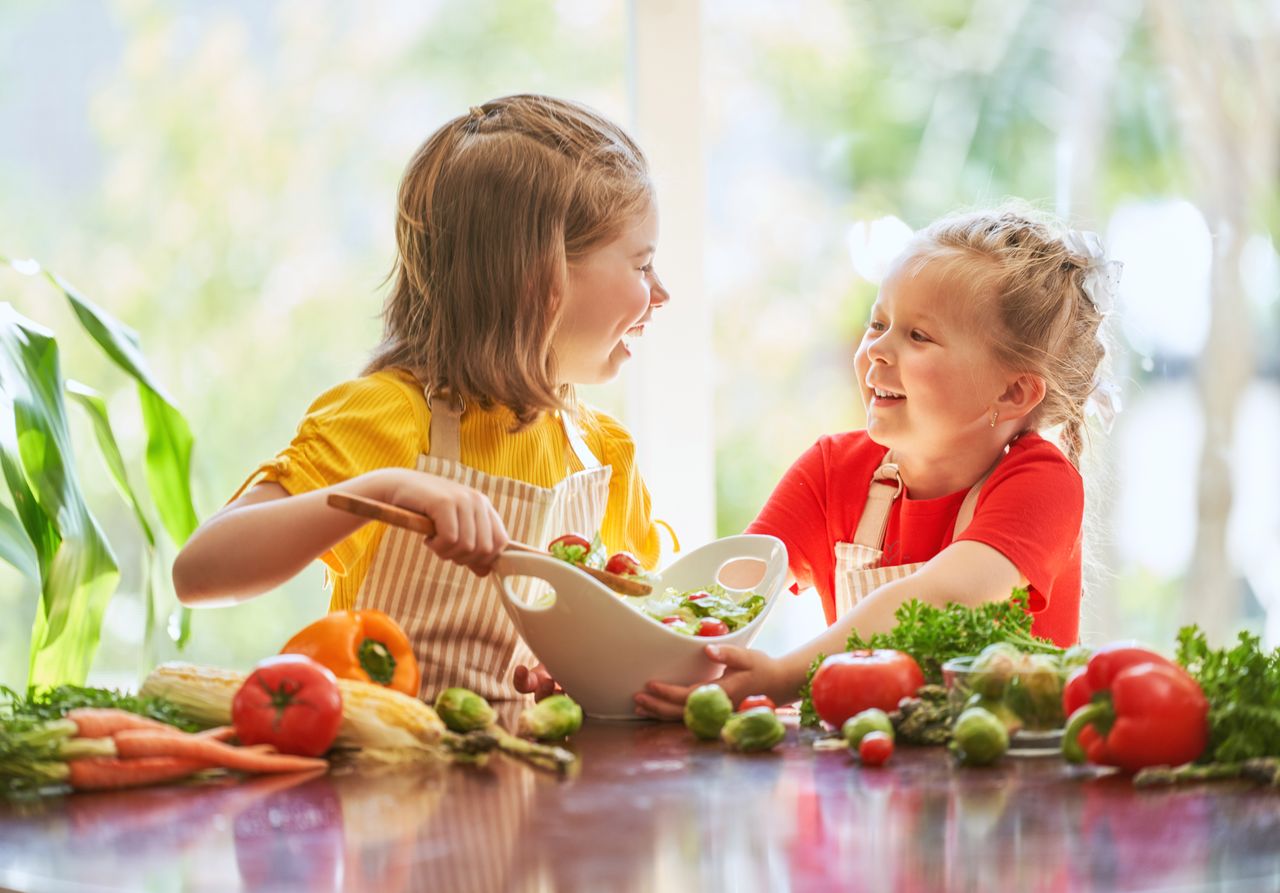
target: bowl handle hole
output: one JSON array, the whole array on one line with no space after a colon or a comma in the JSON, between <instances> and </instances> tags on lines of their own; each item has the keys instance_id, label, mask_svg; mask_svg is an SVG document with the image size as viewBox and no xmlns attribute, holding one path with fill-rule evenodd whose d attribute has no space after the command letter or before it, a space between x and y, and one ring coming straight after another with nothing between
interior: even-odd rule
<instances>
[{"instance_id":1,"label":"bowl handle hole","mask_svg":"<svg viewBox=\"0 0 1280 893\"><path fill-rule=\"evenodd\" d=\"M504 578L510 591L515 595L518 601L531 610L543 610L549 608L555 604L556 596L555 591L547 581L538 577L521 575L509 575Z\"/></svg>"},{"instance_id":2,"label":"bowl handle hole","mask_svg":"<svg viewBox=\"0 0 1280 893\"><path fill-rule=\"evenodd\" d=\"M720 569L715 581L726 589L744 591L751 590L757 587L764 578L768 563L758 558L738 558L727 561Z\"/></svg>"}]
</instances>

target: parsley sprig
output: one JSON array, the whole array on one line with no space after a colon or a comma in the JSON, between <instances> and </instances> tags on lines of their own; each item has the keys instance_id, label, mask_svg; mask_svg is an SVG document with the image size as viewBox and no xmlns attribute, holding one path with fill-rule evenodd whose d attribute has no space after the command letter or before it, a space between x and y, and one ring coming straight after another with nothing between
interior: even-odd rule
<instances>
[{"instance_id":1,"label":"parsley sprig","mask_svg":"<svg viewBox=\"0 0 1280 893\"><path fill-rule=\"evenodd\" d=\"M158 697L144 697L111 689L72 685L61 685L42 689L29 689L25 696L5 686L0 686L0 721L6 725L12 722L42 722L61 719L70 710L78 708L116 708L151 718L187 731L196 731L199 727L173 703Z\"/></svg>"},{"instance_id":2,"label":"parsley sprig","mask_svg":"<svg viewBox=\"0 0 1280 893\"><path fill-rule=\"evenodd\" d=\"M1234 762L1254 758L1280 756L1280 649L1265 651L1258 636L1242 631L1234 647L1217 649L1210 648L1203 631L1193 625L1182 628L1178 635L1177 661L1197 679L1210 704L1210 741L1199 762Z\"/></svg>"}]
</instances>

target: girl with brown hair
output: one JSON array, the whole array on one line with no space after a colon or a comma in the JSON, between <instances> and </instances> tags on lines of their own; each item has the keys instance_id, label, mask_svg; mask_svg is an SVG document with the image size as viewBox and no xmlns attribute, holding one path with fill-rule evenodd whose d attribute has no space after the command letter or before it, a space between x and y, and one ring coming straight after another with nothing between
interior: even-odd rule
<instances>
[{"instance_id":1,"label":"girl with brown hair","mask_svg":"<svg viewBox=\"0 0 1280 893\"><path fill-rule=\"evenodd\" d=\"M361 377L332 388L314 401L288 447L253 471L229 504L202 525L175 560L174 581L180 600L193 606L230 604L255 597L288 580L319 557L332 587L329 609L380 608L404 625L423 670L420 695L458 684L494 700L512 697L512 671L532 662L490 586L478 583L510 539L543 544L566 530L599 531L610 551L631 551L650 569L658 558L658 539L631 437L617 421L577 400L573 387L614 378L653 315L669 298L653 270L658 220L645 157L618 126L579 104L543 96L517 94L475 107L436 130L410 161L400 188L396 230L398 251L382 340ZM424 549L419 537L329 508L325 499L335 489L388 502L431 516L438 531Z\"/></svg>"}]
</instances>

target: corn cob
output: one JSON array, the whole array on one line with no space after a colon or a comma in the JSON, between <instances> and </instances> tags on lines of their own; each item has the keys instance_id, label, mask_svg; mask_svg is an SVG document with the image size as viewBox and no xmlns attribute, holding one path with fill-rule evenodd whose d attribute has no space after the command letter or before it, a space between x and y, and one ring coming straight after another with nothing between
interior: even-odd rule
<instances>
[{"instance_id":1,"label":"corn cob","mask_svg":"<svg viewBox=\"0 0 1280 893\"><path fill-rule=\"evenodd\" d=\"M382 686L353 680L338 679L343 705L343 721L334 745L339 747L392 751L406 748L437 749L446 728L433 709L422 701ZM194 721L209 726L230 725L232 699L247 677L244 673L177 662L160 665L149 674L141 689L142 695L163 697L176 705Z\"/></svg>"}]
</instances>

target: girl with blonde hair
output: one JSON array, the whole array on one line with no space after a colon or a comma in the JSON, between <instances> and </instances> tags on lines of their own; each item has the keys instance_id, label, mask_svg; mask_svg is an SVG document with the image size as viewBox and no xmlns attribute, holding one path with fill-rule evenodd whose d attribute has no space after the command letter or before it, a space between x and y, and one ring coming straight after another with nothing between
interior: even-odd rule
<instances>
[{"instance_id":1,"label":"girl with blonde hair","mask_svg":"<svg viewBox=\"0 0 1280 893\"><path fill-rule=\"evenodd\" d=\"M734 700L763 692L779 703L794 701L816 654L842 652L854 629L865 639L894 627L896 608L909 600L972 605L1009 598L1013 587L1028 587L1033 633L1067 647L1078 639L1081 589L1081 534L1085 494L1079 468L1086 411L1095 406L1104 416L1117 408L1102 371L1105 350L1100 331L1119 277L1119 263L1107 259L1099 239L1017 207L940 219L913 239L884 279L854 361L867 428L823 437L794 463L748 530L778 536L787 546L794 588L814 586L821 598L829 629L780 659L743 648L708 646L708 654L728 668L720 683ZM638 712L677 719L688 689L652 682L636 699ZM1041 435L1056 430L1062 448Z\"/></svg>"}]
</instances>

